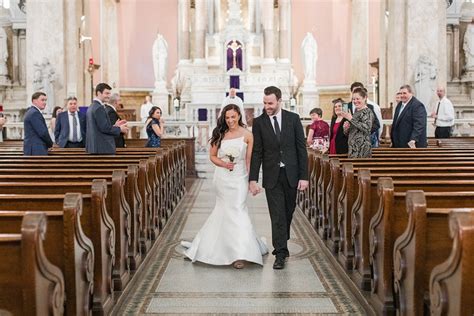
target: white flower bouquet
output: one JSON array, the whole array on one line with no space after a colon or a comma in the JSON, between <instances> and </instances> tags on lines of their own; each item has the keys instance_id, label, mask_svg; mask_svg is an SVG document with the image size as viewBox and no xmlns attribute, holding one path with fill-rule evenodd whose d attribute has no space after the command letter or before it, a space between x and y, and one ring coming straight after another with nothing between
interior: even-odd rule
<instances>
[{"instance_id":1,"label":"white flower bouquet","mask_svg":"<svg viewBox=\"0 0 474 316\"><path fill-rule=\"evenodd\" d=\"M239 148L235 147L229 147L224 149L224 154L229 160L229 161L233 163L235 159L239 156L240 152ZM232 171L232 170L233 169L229 170Z\"/></svg>"}]
</instances>

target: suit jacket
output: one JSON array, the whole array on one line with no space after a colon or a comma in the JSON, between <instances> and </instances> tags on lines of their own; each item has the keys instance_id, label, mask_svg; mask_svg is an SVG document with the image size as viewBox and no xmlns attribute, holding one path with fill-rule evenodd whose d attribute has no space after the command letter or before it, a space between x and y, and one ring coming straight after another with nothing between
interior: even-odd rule
<instances>
[{"instance_id":1,"label":"suit jacket","mask_svg":"<svg viewBox=\"0 0 474 316\"><path fill-rule=\"evenodd\" d=\"M60 147L64 148L68 142L69 138L70 129L73 127L69 125L69 112L65 111L58 114L54 133L55 137L55 141ZM86 134L86 117L84 114L77 111L76 114L78 115L81 133L82 140L85 144Z\"/></svg>"},{"instance_id":2,"label":"suit jacket","mask_svg":"<svg viewBox=\"0 0 474 316\"><path fill-rule=\"evenodd\" d=\"M105 107L106 112L109 118L111 124L114 125L117 121L121 119L116 110L111 106L106 104ZM117 148L121 148L125 147L125 140L123 134L121 134L115 137L115 144Z\"/></svg>"},{"instance_id":3,"label":"suit jacket","mask_svg":"<svg viewBox=\"0 0 474 316\"><path fill-rule=\"evenodd\" d=\"M269 117L265 112L254 120L252 130L254 137L254 143L249 175L249 180L258 181L260 166L262 166L263 172L263 187L271 189L277 184L280 168L280 162L284 162L289 184L293 187L297 186L299 180L308 180L308 159L306 145L306 140L300 119L297 114L282 109L280 143L277 139L271 122Z\"/></svg>"},{"instance_id":4,"label":"suit jacket","mask_svg":"<svg viewBox=\"0 0 474 316\"><path fill-rule=\"evenodd\" d=\"M120 128L111 124L104 106L99 101L95 100L90 106L86 114L86 122L87 126L86 139L86 152L93 154L115 154L116 150L114 137L120 135Z\"/></svg>"},{"instance_id":5,"label":"suit jacket","mask_svg":"<svg viewBox=\"0 0 474 316\"><path fill-rule=\"evenodd\" d=\"M24 155L30 155L34 156L41 155L48 155L48 148L52 147L53 143L51 138L44 118L41 112L35 107L31 106L26 112L24 118Z\"/></svg>"},{"instance_id":6,"label":"suit jacket","mask_svg":"<svg viewBox=\"0 0 474 316\"><path fill-rule=\"evenodd\" d=\"M336 154L347 154L348 152L348 136L344 134L343 127L344 123L348 120L344 118L340 121L340 123L335 136ZM337 118L332 118L330 128L329 140L331 140L333 136L333 129L336 119Z\"/></svg>"},{"instance_id":7,"label":"suit jacket","mask_svg":"<svg viewBox=\"0 0 474 316\"><path fill-rule=\"evenodd\" d=\"M427 115L425 107L421 102L414 97L413 97L406 105L403 111L400 113L402 102L399 103L396 108L392 125L391 132L392 147L399 148L408 148L408 142L415 139L417 148L427 147Z\"/></svg>"}]
</instances>

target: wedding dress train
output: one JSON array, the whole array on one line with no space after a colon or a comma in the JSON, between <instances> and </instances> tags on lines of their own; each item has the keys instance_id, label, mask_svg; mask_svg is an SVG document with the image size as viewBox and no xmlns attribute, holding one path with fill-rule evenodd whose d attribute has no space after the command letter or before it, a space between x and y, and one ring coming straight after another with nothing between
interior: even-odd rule
<instances>
[{"instance_id":1,"label":"wedding dress train","mask_svg":"<svg viewBox=\"0 0 474 316\"><path fill-rule=\"evenodd\" d=\"M242 137L233 139L223 140L217 156L223 159L231 153L234 158L235 167L232 171L216 166L213 182L216 196L216 204L211 214L192 242L180 242L186 249L184 254L194 262L198 261L214 265L229 265L238 260L243 260L263 265L262 256L268 252L267 246L256 233L250 219L246 202L248 191L248 175L245 163L247 145Z\"/></svg>"}]
</instances>

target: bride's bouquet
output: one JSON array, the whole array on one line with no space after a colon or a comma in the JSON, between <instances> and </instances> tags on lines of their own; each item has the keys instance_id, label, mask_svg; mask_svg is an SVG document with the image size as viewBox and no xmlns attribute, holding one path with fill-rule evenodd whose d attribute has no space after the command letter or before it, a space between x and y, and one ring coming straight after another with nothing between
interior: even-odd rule
<instances>
[{"instance_id":1,"label":"bride's bouquet","mask_svg":"<svg viewBox=\"0 0 474 316\"><path fill-rule=\"evenodd\" d=\"M238 155L239 157L240 151L237 147L229 147L224 150L225 157L226 156L229 160L229 161L233 163L236 157L237 159ZM234 169L230 169L231 172Z\"/></svg>"}]
</instances>

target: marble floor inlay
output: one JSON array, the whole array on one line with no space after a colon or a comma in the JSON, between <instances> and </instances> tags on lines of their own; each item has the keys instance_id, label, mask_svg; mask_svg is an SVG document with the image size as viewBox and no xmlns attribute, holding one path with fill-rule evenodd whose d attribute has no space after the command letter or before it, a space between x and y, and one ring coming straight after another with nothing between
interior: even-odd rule
<instances>
[{"instance_id":1,"label":"marble floor inlay","mask_svg":"<svg viewBox=\"0 0 474 316\"><path fill-rule=\"evenodd\" d=\"M275 314L330 315L365 315L363 308L340 279L317 242L314 231L298 209L295 213L291 239L289 243L290 257L284 270L273 270L272 265L275 258L271 255L264 256L264 267L254 264L248 264L243 270L237 270L229 266L212 266L200 263L193 263L183 257L180 240L191 240L200 228L213 208L215 198L212 192L212 180L206 179L193 180L186 194L156 242L143 266L137 272L131 285L124 294L124 298L116 307L115 311L121 315L178 315L233 314L268 315ZM271 249L271 234L270 221L264 193L255 197L249 196L248 204L252 221L258 234L265 239Z\"/></svg>"}]
</instances>

